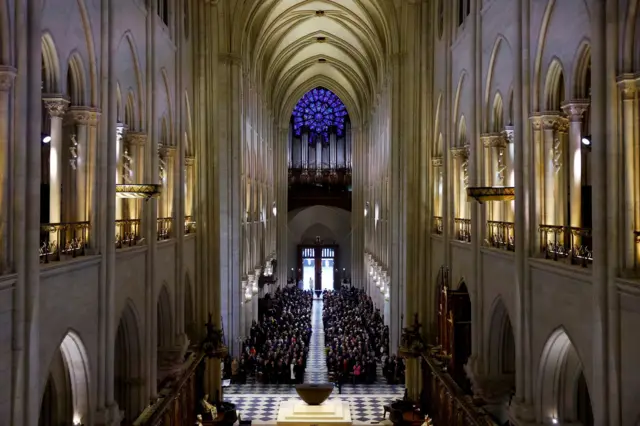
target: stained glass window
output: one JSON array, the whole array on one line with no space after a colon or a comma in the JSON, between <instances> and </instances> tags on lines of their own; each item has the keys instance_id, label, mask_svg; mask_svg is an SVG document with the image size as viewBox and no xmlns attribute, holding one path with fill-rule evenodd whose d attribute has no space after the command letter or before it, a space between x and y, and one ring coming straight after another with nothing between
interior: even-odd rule
<instances>
[{"instance_id":1,"label":"stained glass window","mask_svg":"<svg viewBox=\"0 0 640 426\"><path fill-rule=\"evenodd\" d=\"M322 88L315 88L304 95L298 102L293 110L293 124L296 135L300 136L303 130L308 130L310 143L314 142L320 137L325 144L329 141L329 135L331 131L335 129L336 135L341 136L345 129L345 119L348 114L345 106L338 96L329 90Z\"/></svg>"}]
</instances>

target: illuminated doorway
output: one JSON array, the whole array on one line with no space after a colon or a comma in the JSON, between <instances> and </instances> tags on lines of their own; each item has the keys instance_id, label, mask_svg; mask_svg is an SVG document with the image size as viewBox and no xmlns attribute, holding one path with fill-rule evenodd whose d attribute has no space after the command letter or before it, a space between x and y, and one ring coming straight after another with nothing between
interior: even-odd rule
<instances>
[{"instance_id":1,"label":"illuminated doorway","mask_svg":"<svg viewBox=\"0 0 640 426\"><path fill-rule=\"evenodd\" d=\"M338 246L332 244L331 246L318 244L314 246L298 246L298 274L297 278L298 282L302 281L301 287L306 290L312 290L316 291L325 290L333 290L339 288L339 282L336 282L336 272L338 268L337 256Z\"/></svg>"},{"instance_id":2,"label":"illuminated doorway","mask_svg":"<svg viewBox=\"0 0 640 426\"><path fill-rule=\"evenodd\" d=\"M315 254L313 249L307 249L314 257L304 257L302 267L302 286L304 290L315 290L316 271Z\"/></svg>"}]
</instances>

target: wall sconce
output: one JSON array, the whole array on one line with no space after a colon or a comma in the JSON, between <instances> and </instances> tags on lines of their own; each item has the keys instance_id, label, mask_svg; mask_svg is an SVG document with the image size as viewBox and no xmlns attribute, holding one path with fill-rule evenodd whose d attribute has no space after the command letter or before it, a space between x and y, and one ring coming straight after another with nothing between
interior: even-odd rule
<instances>
[{"instance_id":1,"label":"wall sconce","mask_svg":"<svg viewBox=\"0 0 640 426\"><path fill-rule=\"evenodd\" d=\"M51 137L50 135L42 134L42 143L45 144L49 144L51 141Z\"/></svg>"}]
</instances>

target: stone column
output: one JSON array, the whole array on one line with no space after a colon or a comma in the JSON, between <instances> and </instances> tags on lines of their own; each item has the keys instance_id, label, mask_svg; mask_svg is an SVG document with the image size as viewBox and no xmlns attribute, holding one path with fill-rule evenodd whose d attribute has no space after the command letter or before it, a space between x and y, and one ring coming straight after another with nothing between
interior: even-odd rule
<instances>
[{"instance_id":1,"label":"stone column","mask_svg":"<svg viewBox=\"0 0 640 426\"><path fill-rule=\"evenodd\" d=\"M50 116L51 124L49 164L49 223L61 223L62 166L61 162L63 146L63 135L62 128L63 120L70 102L62 95L46 95L43 99L46 108ZM52 238L57 238L56 234L52 234Z\"/></svg>"},{"instance_id":2,"label":"stone column","mask_svg":"<svg viewBox=\"0 0 640 426\"><path fill-rule=\"evenodd\" d=\"M568 145L569 155L569 164L570 176L569 180L570 210L570 221L569 225L573 227L581 227L582 211L581 205L582 179L582 116L589 106L589 100L577 100L563 105L563 110L569 119L569 141Z\"/></svg>"},{"instance_id":3,"label":"stone column","mask_svg":"<svg viewBox=\"0 0 640 426\"><path fill-rule=\"evenodd\" d=\"M124 142L124 138L126 133L126 126L121 123L118 123L116 129L116 133L115 156L116 160L115 181L116 184L123 184L122 170L123 162ZM123 199L116 199L116 211L115 216L116 220L123 219L123 206L126 201Z\"/></svg>"},{"instance_id":4,"label":"stone column","mask_svg":"<svg viewBox=\"0 0 640 426\"><path fill-rule=\"evenodd\" d=\"M492 178L489 182L494 186L505 186L507 166L506 167L507 157L506 149L507 145L505 139L502 134L496 134L491 137L491 148L493 156L492 160L493 172ZM493 203L493 220L500 221L504 221L503 210L503 206L504 202L497 203Z\"/></svg>"},{"instance_id":5,"label":"stone column","mask_svg":"<svg viewBox=\"0 0 640 426\"><path fill-rule=\"evenodd\" d=\"M546 199L544 193L545 188L544 183L545 172L543 134L542 135L543 123L543 119L541 115L537 113L529 116L529 120L532 127L532 136L531 148L533 155L533 161L531 167L531 173L533 176L534 185L533 200L533 206L531 217L531 226L529 230L529 235L532 246L538 239L538 229L541 224L546 224ZM540 250L540 247L532 247L526 249Z\"/></svg>"},{"instance_id":6,"label":"stone column","mask_svg":"<svg viewBox=\"0 0 640 426\"><path fill-rule=\"evenodd\" d=\"M185 167L186 183L185 194L186 192L185 201L185 216L193 216L194 214L193 204L194 182L194 169L195 157L185 157Z\"/></svg>"},{"instance_id":7,"label":"stone column","mask_svg":"<svg viewBox=\"0 0 640 426\"><path fill-rule=\"evenodd\" d=\"M544 155L543 159L544 169L544 190L545 206L544 225L558 225L556 218L556 161L556 151L555 147L557 135L558 123L558 114L543 115L542 119Z\"/></svg>"},{"instance_id":8,"label":"stone column","mask_svg":"<svg viewBox=\"0 0 640 426\"><path fill-rule=\"evenodd\" d=\"M630 270L640 264L640 251L633 231L640 230L640 209L636 208L640 198L640 186L637 181L640 168L640 155L636 142L636 135L638 135L638 125L637 118L638 104L637 95L640 82L640 75L624 74L618 77L618 86L621 93L622 103L622 129L623 147L622 155L624 159L624 180L625 184L624 203L623 234L625 267Z\"/></svg>"},{"instance_id":9,"label":"stone column","mask_svg":"<svg viewBox=\"0 0 640 426\"><path fill-rule=\"evenodd\" d=\"M9 131L12 115L9 106L10 96L17 70L9 66L0 66L0 276L9 271L12 266L10 260L13 257L10 253L10 249L12 240L11 236L10 223L11 212L10 210L12 195L10 183L9 169L6 164L11 157L10 143L9 139L10 135Z\"/></svg>"},{"instance_id":10,"label":"stone column","mask_svg":"<svg viewBox=\"0 0 640 426\"><path fill-rule=\"evenodd\" d=\"M506 145L505 162L505 186L511 187L515 187L515 160L514 126L505 126L504 137ZM514 222L515 210L515 200L505 203L504 214L504 220L510 222Z\"/></svg>"},{"instance_id":11,"label":"stone column","mask_svg":"<svg viewBox=\"0 0 640 426\"><path fill-rule=\"evenodd\" d=\"M89 170L89 125L92 120L93 110L89 107L70 107L69 114L76 126L76 139L77 143L76 152L77 155L76 162L75 178L76 182L76 194L75 192L76 204L75 221L85 221L89 220L89 214L87 196L90 191Z\"/></svg>"},{"instance_id":12,"label":"stone column","mask_svg":"<svg viewBox=\"0 0 640 426\"><path fill-rule=\"evenodd\" d=\"M442 210L443 174L442 165L443 167L443 157L434 157L431 159L433 171L433 191L434 195L433 200L433 216L442 217L443 214ZM433 227L436 223L431 223L429 231L430 235L433 231Z\"/></svg>"},{"instance_id":13,"label":"stone column","mask_svg":"<svg viewBox=\"0 0 640 426\"><path fill-rule=\"evenodd\" d=\"M243 294L244 306L245 336L250 329L253 316L253 299L256 297L253 297L253 287L256 277L254 274L249 274L247 280L244 284L245 294Z\"/></svg>"},{"instance_id":14,"label":"stone column","mask_svg":"<svg viewBox=\"0 0 640 426\"><path fill-rule=\"evenodd\" d=\"M130 177L132 183L145 183L145 148L147 141L147 134L143 132L128 131L126 134L126 139L129 150L129 154L131 157L131 162L130 166L132 173ZM141 201L133 199L134 200L130 200L130 219L141 219ZM139 228L138 232L142 231Z\"/></svg>"},{"instance_id":15,"label":"stone column","mask_svg":"<svg viewBox=\"0 0 640 426\"><path fill-rule=\"evenodd\" d=\"M461 177L462 154L462 150L459 148L452 148L451 151L453 160L452 163L452 176L453 198L454 202L453 209L453 213L454 219L461 217L460 194L462 189L460 175ZM454 232L455 235L455 229Z\"/></svg>"}]
</instances>

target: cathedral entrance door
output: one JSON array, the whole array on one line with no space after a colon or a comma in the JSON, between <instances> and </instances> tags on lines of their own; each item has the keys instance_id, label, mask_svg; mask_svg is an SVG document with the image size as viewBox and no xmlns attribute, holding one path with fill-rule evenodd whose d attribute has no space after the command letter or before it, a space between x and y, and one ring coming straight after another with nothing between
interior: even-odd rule
<instances>
[{"instance_id":1,"label":"cathedral entrance door","mask_svg":"<svg viewBox=\"0 0 640 426\"><path fill-rule=\"evenodd\" d=\"M302 288L306 290L332 290L339 287L339 282L336 282L336 271L338 270L337 259L337 254L338 246L334 245L317 245L313 246L298 246L298 266L299 275L297 279L302 281Z\"/></svg>"}]
</instances>

